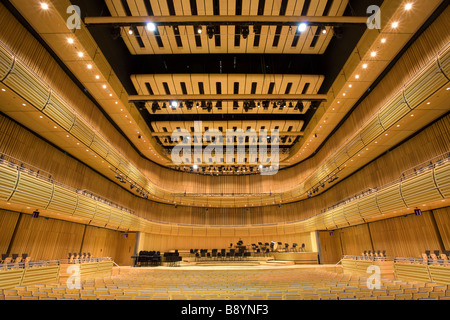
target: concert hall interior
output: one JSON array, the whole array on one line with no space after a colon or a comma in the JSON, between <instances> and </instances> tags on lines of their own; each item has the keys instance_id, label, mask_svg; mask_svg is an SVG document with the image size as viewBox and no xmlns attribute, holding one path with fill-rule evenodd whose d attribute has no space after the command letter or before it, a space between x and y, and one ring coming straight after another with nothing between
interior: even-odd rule
<instances>
[{"instance_id":1,"label":"concert hall interior","mask_svg":"<svg viewBox=\"0 0 450 320\"><path fill-rule=\"evenodd\" d=\"M450 11L447 0L3 0L0 9L0 300L450 300Z\"/></svg>"}]
</instances>

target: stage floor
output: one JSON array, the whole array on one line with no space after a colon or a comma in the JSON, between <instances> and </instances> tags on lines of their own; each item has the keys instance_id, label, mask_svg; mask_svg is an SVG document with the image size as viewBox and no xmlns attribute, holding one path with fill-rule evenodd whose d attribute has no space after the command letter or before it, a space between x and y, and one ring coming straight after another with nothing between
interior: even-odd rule
<instances>
[{"instance_id":1,"label":"stage floor","mask_svg":"<svg viewBox=\"0 0 450 320\"><path fill-rule=\"evenodd\" d=\"M156 266L142 267L120 266L120 272L126 272L129 270L163 270L181 271L192 270L259 270L290 269L316 270L321 271L328 271L341 273L341 266L336 266L332 264L329 265L325 264L320 265L318 264L295 264L291 261L271 260L270 262L264 263L257 263L235 262L210 263L200 264L186 262L182 262L179 266ZM114 267L114 273L119 272L119 267Z\"/></svg>"}]
</instances>

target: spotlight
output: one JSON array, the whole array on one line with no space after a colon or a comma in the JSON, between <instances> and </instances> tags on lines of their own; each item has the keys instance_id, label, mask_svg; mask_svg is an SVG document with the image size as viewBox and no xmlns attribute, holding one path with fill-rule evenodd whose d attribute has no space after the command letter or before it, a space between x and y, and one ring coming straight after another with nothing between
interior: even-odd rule
<instances>
[{"instance_id":1,"label":"spotlight","mask_svg":"<svg viewBox=\"0 0 450 320\"><path fill-rule=\"evenodd\" d=\"M247 26L242 26L241 28L241 32L243 39L247 39L247 38L249 34L249 27Z\"/></svg>"},{"instance_id":2,"label":"spotlight","mask_svg":"<svg viewBox=\"0 0 450 320\"><path fill-rule=\"evenodd\" d=\"M298 31L301 32L303 32L307 30L307 26L309 26L305 23L301 23L298 27Z\"/></svg>"},{"instance_id":3,"label":"spotlight","mask_svg":"<svg viewBox=\"0 0 450 320\"><path fill-rule=\"evenodd\" d=\"M215 33L215 28L212 26L208 26L207 29L207 34L209 39L212 39Z\"/></svg>"},{"instance_id":4,"label":"spotlight","mask_svg":"<svg viewBox=\"0 0 450 320\"><path fill-rule=\"evenodd\" d=\"M197 34L201 34L202 32L202 27L200 26L198 26L194 29L196 29Z\"/></svg>"},{"instance_id":5,"label":"spotlight","mask_svg":"<svg viewBox=\"0 0 450 320\"><path fill-rule=\"evenodd\" d=\"M147 24L147 29L148 31L153 32L156 30L156 25L154 23L150 22L148 23Z\"/></svg>"},{"instance_id":6,"label":"spotlight","mask_svg":"<svg viewBox=\"0 0 450 320\"><path fill-rule=\"evenodd\" d=\"M171 107L174 109L178 107L178 105L177 101L172 101L171 103Z\"/></svg>"}]
</instances>

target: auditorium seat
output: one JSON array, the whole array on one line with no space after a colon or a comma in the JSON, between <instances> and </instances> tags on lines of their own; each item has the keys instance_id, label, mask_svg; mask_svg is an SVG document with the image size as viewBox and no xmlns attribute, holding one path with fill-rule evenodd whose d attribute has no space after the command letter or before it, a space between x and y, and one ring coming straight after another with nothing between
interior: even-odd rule
<instances>
[{"instance_id":1,"label":"auditorium seat","mask_svg":"<svg viewBox=\"0 0 450 320\"><path fill-rule=\"evenodd\" d=\"M377 300L395 300L395 297L393 296L381 295L377 297Z\"/></svg>"}]
</instances>

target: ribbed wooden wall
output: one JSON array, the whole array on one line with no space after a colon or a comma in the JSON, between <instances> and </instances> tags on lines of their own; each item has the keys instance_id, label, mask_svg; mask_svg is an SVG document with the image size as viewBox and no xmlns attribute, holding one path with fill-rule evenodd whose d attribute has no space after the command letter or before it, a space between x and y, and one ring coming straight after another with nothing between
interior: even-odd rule
<instances>
[{"instance_id":1,"label":"ribbed wooden wall","mask_svg":"<svg viewBox=\"0 0 450 320\"><path fill-rule=\"evenodd\" d=\"M369 223L333 231L333 236L328 232L321 232L320 237L323 257L324 261L331 263L337 263L342 257L342 255L360 255L365 250L386 250L386 255L390 257L420 257L427 250L441 250L450 250L449 233L450 207L440 209L431 211L424 211L420 217L413 214ZM443 241L443 246L440 241L440 237Z\"/></svg>"},{"instance_id":2,"label":"ribbed wooden wall","mask_svg":"<svg viewBox=\"0 0 450 320\"><path fill-rule=\"evenodd\" d=\"M52 219L47 219L43 217L35 218L27 214L22 214L11 248L11 254L20 254L27 253L34 260L49 260L66 259L69 252L79 252L80 247L83 234L84 226L80 224L76 224L64 221Z\"/></svg>"},{"instance_id":3,"label":"ribbed wooden wall","mask_svg":"<svg viewBox=\"0 0 450 320\"><path fill-rule=\"evenodd\" d=\"M31 67L76 109L123 154L149 178L153 182L165 188L209 193L232 192L254 193L264 191L274 191L296 184L312 174L322 161L335 151L336 147L341 145L384 103L387 97L391 97L404 83L404 81L413 75L449 40L448 34L441 32L448 29L448 11L438 18L435 24L426 31L404 55L393 69L363 103L357 108L343 125L314 157L295 167L281 172L275 176L227 177L215 177L195 175L171 171L143 160L129 144L114 128L99 111L70 80L38 43L11 15L4 7L0 6L0 12L3 18L0 22L0 27L3 31L0 39L13 49L24 62Z\"/></svg>"},{"instance_id":4,"label":"ribbed wooden wall","mask_svg":"<svg viewBox=\"0 0 450 320\"><path fill-rule=\"evenodd\" d=\"M335 187L316 197L293 204L287 204L280 207L276 205L272 206L253 208L211 208L207 211L203 208L165 205L135 197L116 184L98 174L80 162L59 151L12 121L0 115L0 151L22 160L52 174L56 181L63 183L74 188L89 190L134 210L139 215L155 221L163 221L175 223L206 225L231 225L264 224L305 219L338 202L345 198L374 187L379 187L399 178L402 172L450 150L450 116L445 117L400 146L371 163L355 174L341 182Z\"/></svg>"},{"instance_id":5,"label":"ribbed wooden wall","mask_svg":"<svg viewBox=\"0 0 450 320\"><path fill-rule=\"evenodd\" d=\"M437 233L432 220L431 211L426 211L420 216L412 215L374 222L369 224L370 229L375 250L386 250L389 256L406 257L419 257L427 250L444 250L440 246Z\"/></svg>"},{"instance_id":6,"label":"ribbed wooden wall","mask_svg":"<svg viewBox=\"0 0 450 320\"><path fill-rule=\"evenodd\" d=\"M442 239L443 245L446 249L446 250L450 250L450 207L446 207L446 208L437 209L432 211L436 222L436 224Z\"/></svg>"},{"instance_id":7,"label":"ribbed wooden wall","mask_svg":"<svg viewBox=\"0 0 450 320\"><path fill-rule=\"evenodd\" d=\"M300 247L304 242L306 251L312 252L310 233L281 236L241 236L243 237L235 236L210 237L194 236L180 236L176 237L163 235L147 234L147 233L142 235L140 243L140 250L158 250L162 252L176 249L180 250L201 249L227 249L232 242L234 246L241 239L245 245L257 244L258 242L269 243L272 241L282 242L284 248L284 243L288 243L291 247L293 243L297 243Z\"/></svg>"},{"instance_id":8,"label":"ribbed wooden wall","mask_svg":"<svg viewBox=\"0 0 450 320\"><path fill-rule=\"evenodd\" d=\"M6 210L0 210L0 254L6 254L14 231L20 214Z\"/></svg>"},{"instance_id":9,"label":"ribbed wooden wall","mask_svg":"<svg viewBox=\"0 0 450 320\"><path fill-rule=\"evenodd\" d=\"M322 257L321 255L321 263L326 264L334 264L338 262L342 257L342 249L339 235L339 231L334 231L332 234L328 231L319 231L319 237Z\"/></svg>"},{"instance_id":10,"label":"ribbed wooden wall","mask_svg":"<svg viewBox=\"0 0 450 320\"><path fill-rule=\"evenodd\" d=\"M131 257L133 255L136 236L136 233L129 233L126 239L123 233L112 230L79 224L66 221L42 217L34 218L28 214L23 214L6 210L0 210L0 254L6 253L10 245L10 250L9 254L17 254L21 255L26 253L31 257L33 261L40 260L56 260L68 258L68 253L89 252L96 257L111 257L120 265L131 265L132 262ZM16 229L15 236L13 234Z\"/></svg>"}]
</instances>

